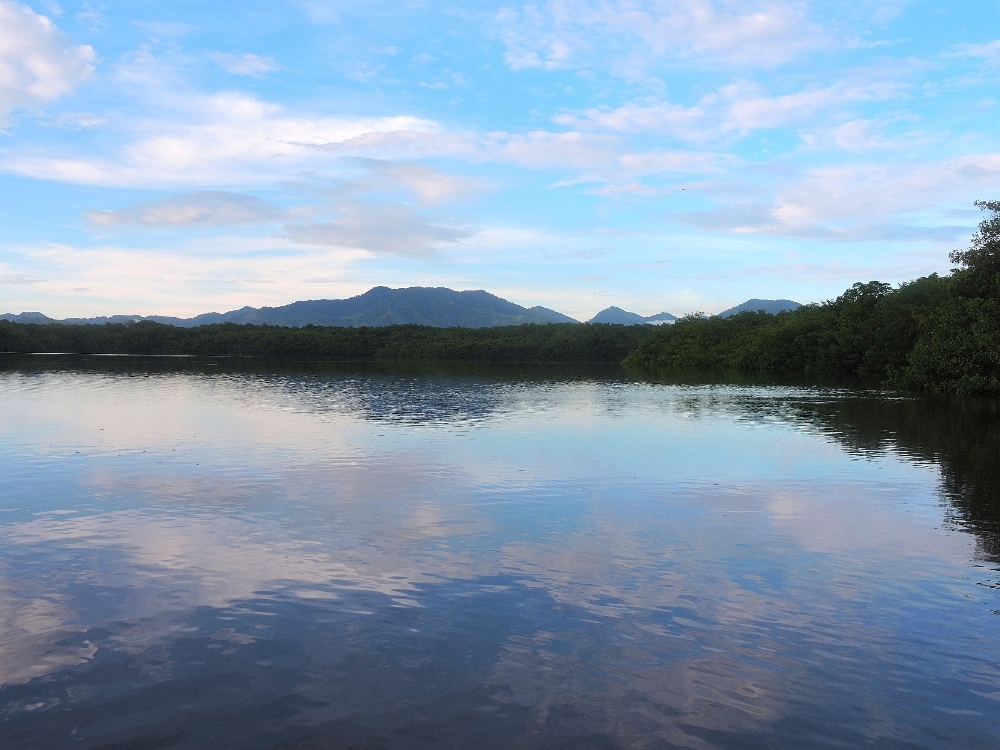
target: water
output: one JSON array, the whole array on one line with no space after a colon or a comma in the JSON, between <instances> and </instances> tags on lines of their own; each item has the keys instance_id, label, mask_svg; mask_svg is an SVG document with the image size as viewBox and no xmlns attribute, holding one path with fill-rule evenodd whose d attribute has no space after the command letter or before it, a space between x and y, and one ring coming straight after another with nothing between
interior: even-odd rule
<instances>
[{"instance_id":1,"label":"water","mask_svg":"<svg viewBox=\"0 0 1000 750\"><path fill-rule=\"evenodd\" d=\"M206 363L159 364L60 359L7 361L0 375L0 748L979 748L1000 747L999 421L996 401L918 400L840 388L634 382L617 373L513 372L244 371Z\"/></svg>"}]
</instances>

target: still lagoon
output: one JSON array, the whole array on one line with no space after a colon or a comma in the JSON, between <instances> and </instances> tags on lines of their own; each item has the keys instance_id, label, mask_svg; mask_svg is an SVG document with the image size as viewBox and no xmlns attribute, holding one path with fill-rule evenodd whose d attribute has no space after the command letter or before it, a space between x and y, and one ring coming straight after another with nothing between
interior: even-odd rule
<instances>
[{"instance_id":1,"label":"still lagoon","mask_svg":"<svg viewBox=\"0 0 1000 750\"><path fill-rule=\"evenodd\" d=\"M615 371L366 368L256 369L223 362L37 357L0 362L0 748L13 749L300 748L992 748L1000 746L1000 413L996 401L921 398L851 386L643 381Z\"/></svg>"}]
</instances>

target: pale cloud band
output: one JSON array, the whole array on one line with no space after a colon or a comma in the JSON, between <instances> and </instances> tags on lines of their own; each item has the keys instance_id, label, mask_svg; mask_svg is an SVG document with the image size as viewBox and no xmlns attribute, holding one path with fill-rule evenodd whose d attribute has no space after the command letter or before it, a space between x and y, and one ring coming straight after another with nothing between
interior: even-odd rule
<instances>
[{"instance_id":1,"label":"pale cloud band","mask_svg":"<svg viewBox=\"0 0 1000 750\"><path fill-rule=\"evenodd\" d=\"M442 246L457 243L470 236L471 232L466 229L434 223L398 203L364 203L358 202L342 207L341 216L332 222L289 225L286 229L287 238L303 244L358 249L377 255L390 255L414 258L421 258L435 255Z\"/></svg>"},{"instance_id":2,"label":"pale cloud band","mask_svg":"<svg viewBox=\"0 0 1000 750\"><path fill-rule=\"evenodd\" d=\"M707 0L675 0L671 2L634 3L623 0L551 0L543 5L501 9L495 18L506 46L505 62L515 71L536 68L552 69L590 66L610 60L612 69L626 78L646 74L652 60L672 56L720 65L774 67L805 51L830 46L830 40L821 27L808 20L805 3L771 2L724 3Z\"/></svg>"},{"instance_id":3,"label":"pale cloud band","mask_svg":"<svg viewBox=\"0 0 1000 750\"><path fill-rule=\"evenodd\" d=\"M217 52L209 54L209 58L229 73L234 75L260 77L279 68L276 61L270 57L249 53L226 53Z\"/></svg>"},{"instance_id":4,"label":"pale cloud band","mask_svg":"<svg viewBox=\"0 0 1000 750\"><path fill-rule=\"evenodd\" d=\"M151 227L199 227L267 224L287 218L286 212L263 200L252 196L218 191L200 191L194 193L169 197L117 210L94 210L86 213L85 217L93 226L106 227L132 225Z\"/></svg>"}]
</instances>

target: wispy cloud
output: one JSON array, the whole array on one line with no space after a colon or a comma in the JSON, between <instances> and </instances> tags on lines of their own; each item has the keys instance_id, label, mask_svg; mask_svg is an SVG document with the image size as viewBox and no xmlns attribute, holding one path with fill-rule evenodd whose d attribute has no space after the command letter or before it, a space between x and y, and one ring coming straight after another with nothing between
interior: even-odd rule
<instances>
[{"instance_id":1,"label":"wispy cloud","mask_svg":"<svg viewBox=\"0 0 1000 750\"><path fill-rule=\"evenodd\" d=\"M261 77L270 72L277 70L278 66L274 58L251 53L232 53L214 52L207 56L227 72L234 75L257 77Z\"/></svg>"},{"instance_id":2,"label":"wispy cloud","mask_svg":"<svg viewBox=\"0 0 1000 750\"><path fill-rule=\"evenodd\" d=\"M287 212L263 200L252 196L218 191L201 191L188 194L173 196L116 210L95 210L86 212L85 217L92 225L105 227L127 225L135 225L151 227L194 227L263 224L287 219Z\"/></svg>"},{"instance_id":3,"label":"wispy cloud","mask_svg":"<svg viewBox=\"0 0 1000 750\"><path fill-rule=\"evenodd\" d=\"M662 58L689 59L712 65L772 68L804 52L831 45L827 33L817 24L809 20L805 3L776 1L716 2L709 0L677 0L673 2L614 0L551 0L543 5L501 9L495 18L506 46L506 63L513 69L587 67L610 60L615 71L629 78L639 75Z\"/></svg>"},{"instance_id":4,"label":"wispy cloud","mask_svg":"<svg viewBox=\"0 0 1000 750\"><path fill-rule=\"evenodd\" d=\"M330 222L295 224L286 227L286 235L293 241L309 245L329 246L363 250L374 255L389 255L413 258L423 258L434 255L445 245L457 243L471 235L469 230L437 223L398 203L352 202L341 207L341 216Z\"/></svg>"},{"instance_id":5,"label":"wispy cloud","mask_svg":"<svg viewBox=\"0 0 1000 750\"><path fill-rule=\"evenodd\" d=\"M591 108L578 113L564 113L553 118L557 124L583 129L630 134L654 133L668 135L686 141L703 143L746 134L758 130L807 123L838 107L864 102L883 101L902 96L906 86L899 80L877 80L846 80L822 87L809 87L789 94L769 95L761 85L748 81L733 82L703 97L694 105L686 106L670 102L630 103L617 108Z\"/></svg>"},{"instance_id":6,"label":"wispy cloud","mask_svg":"<svg viewBox=\"0 0 1000 750\"><path fill-rule=\"evenodd\" d=\"M384 194L395 194L402 191L423 206L439 205L460 198L466 198L482 191L485 181L478 178L469 178L447 173L431 165L411 162L391 161L360 157L345 159L345 164L359 168L362 174L344 180L337 188L339 192Z\"/></svg>"},{"instance_id":7,"label":"wispy cloud","mask_svg":"<svg viewBox=\"0 0 1000 750\"><path fill-rule=\"evenodd\" d=\"M351 296L369 288L350 271L350 263L364 256L362 251L297 245L280 238L217 235L187 243L183 247L154 245L133 246L105 245L83 247L62 243L45 243L2 247L3 255L19 274L38 281L27 285L12 286L3 296L10 311L41 310L53 316L96 315L129 312L189 316L208 311L233 309L247 305L274 305L315 296L314 286L305 280L324 276L342 279L328 291L337 296ZM91 290L84 300L73 290L82 288Z\"/></svg>"},{"instance_id":8,"label":"wispy cloud","mask_svg":"<svg viewBox=\"0 0 1000 750\"><path fill-rule=\"evenodd\" d=\"M161 21L135 21L134 25L158 36L173 37L186 35L194 30L194 26L187 23L159 20Z\"/></svg>"},{"instance_id":9,"label":"wispy cloud","mask_svg":"<svg viewBox=\"0 0 1000 750\"><path fill-rule=\"evenodd\" d=\"M984 153L951 159L879 164L859 164L811 169L779 188L773 200L728 202L716 209L683 213L676 218L701 229L744 235L790 237L841 242L922 240L953 241L968 234L970 226L925 221L926 212L941 204L941 195L947 195L954 204L970 204L975 199L990 195L1000 183L1000 153Z\"/></svg>"},{"instance_id":10,"label":"wispy cloud","mask_svg":"<svg viewBox=\"0 0 1000 750\"><path fill-rule=\"evenodd\" d=\"M7 170L38 178L88 184L142 187L181 185L261 184L290 178L302 170L331 164L332 159L320 155L323 148L332 158L351 152L350 143L367 135L406 132L431 132L437 129L436 123L409 116L398 116L361 118L320 116L302 112L289 112L285 108L242 93L230 92L208 95L168 93L176 105L166 117L124 124L123 143L102 156L94 152L84 156L39 155L22 152L8 154L4 165Z\"/></svg>"},{"instance_id":11,"label":"wispy cloud","mask_svg":"<svg viewBox=\"0 0 1000 750\"><path fill-rule=\"evenodd\" d=\"M1000 38L987 43L977 44L963 44L956 47L954 53L958 55L985 59L991 62L1000 62Z\"/></svg>"},{"instance_id":12,"label":"wispy cloud","mask_svg":"<svg viewBox=\"0 0 1000 750\"><path fill-rule=\"evenodd\" d=\"M894 136L886 135L886 130L892 123L888 121L858 118L824 129L817 129L800 135L805 143L811 148L833 147L854 153L874 151L895 151L911 148L930 141L929 135L920 131L910 131Z\"/></svg>"}]
</instances>

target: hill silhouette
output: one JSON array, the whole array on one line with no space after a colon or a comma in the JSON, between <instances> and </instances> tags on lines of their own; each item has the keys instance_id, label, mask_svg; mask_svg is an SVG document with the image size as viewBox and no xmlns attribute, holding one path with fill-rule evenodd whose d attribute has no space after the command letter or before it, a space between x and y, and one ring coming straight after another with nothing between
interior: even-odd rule
<instances>
[{"instance_id":1,"label":"hill silhouette","mask_svg":"<svg viewBox=\"0 0 1000 750\"><path fill-rule=\"evenodd\" d=\"M665 311L651 316L645 317L633 312L627 311L615 306L612 306L596 314L588 323L596 323L630 325L671 322L676 320L675 316Z\"/></svg>"},{"instance_id":2,"label":"hill silhouette","mask_svg":"<svg viewBox=\"0 0 1000 750\"><path fill-rule=\"evenodd\" d=\"M767 300L754 298L719 313L719 317L726 318L736 315L742 312L749 311L753 312L762 311L771 314L775 314L779 312L795 310L802 306L801 304L790 300Z\"/></svg>"},{"instance_id":3,"label":"hill silhouette","mask_svg":"<svg viewBox=\"0 0 1000 750\"><path fill-rule=\"evenodd\" d=\"M414 287L395 289L378 286L361 295L345 299L306 300L276 307L247 307L223 313L211 312L188 318L162 316L120 315L92 318L74 318L58 321L38 313L4 314L0 318L13 322L86 324L122 323L144 320L182 327L192 327L217 323L262 324L292 327L309 325L351 327L411 324L439 327L477 328L516 325L528 323L574 323L579 321L542 306L526 308L481 290L459 291L438 287Z\"/></svg>"}]
</instances>

